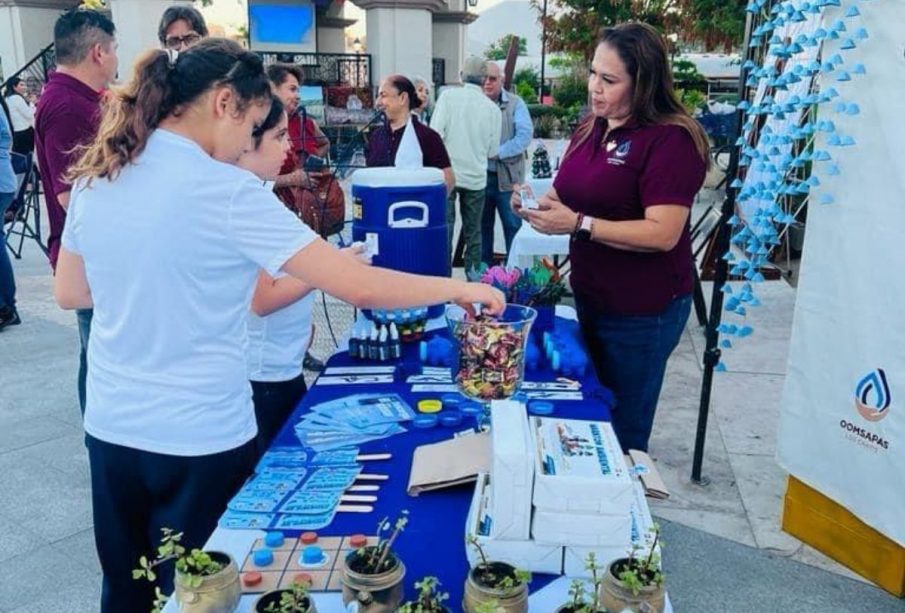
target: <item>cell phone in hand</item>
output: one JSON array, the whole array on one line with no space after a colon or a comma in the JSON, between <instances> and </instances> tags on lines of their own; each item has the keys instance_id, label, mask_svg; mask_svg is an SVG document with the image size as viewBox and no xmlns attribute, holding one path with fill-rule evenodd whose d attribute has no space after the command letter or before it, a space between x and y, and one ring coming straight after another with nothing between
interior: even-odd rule
<instances>
[{"instance_id":1,"label":"cell phone in hand","mask_svg":"<svg viewBox=\"0 0 905 613\"><path fill-rule=\"evenodd\" d=\"M535 210L539 208L538 202L533 196L529 190L523 188L520 190L521 206L524 209Z\"/></svg>"}]
</instances>

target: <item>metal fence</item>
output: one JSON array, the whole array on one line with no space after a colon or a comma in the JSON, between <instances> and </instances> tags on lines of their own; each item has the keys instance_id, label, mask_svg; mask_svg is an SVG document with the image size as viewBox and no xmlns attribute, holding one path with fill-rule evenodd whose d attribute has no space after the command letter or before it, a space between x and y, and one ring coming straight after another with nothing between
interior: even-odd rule
<instances>
[{"instance_id":1,"label":"metal fence","mask_svg":"<svg viewBox=\"0 0 905 613\"><path fill-rule=\"evenodd\" d=\"M29 93L34 96L40 95L42 89L47 79L48 75L55 67L55 52L53 47L53 43L51 43L30 60L26 65L15 72L6 79L2 85L3 93L5 93L7 86L12 79L17 77L25 82Z\"/></svg>"},{"instance_id":2,"label":"metal fence","mask_svg":"<svg viewBox=\"0 0 905 613\"><path fill-rule=\"evenodd\" d=\"M357 88L370 88L372 84L372 67L371 56L367 54L294 53L281 52L260 52L265 64L270 64L278 62L294 64L302 68L304 75L304 84L331 86L347 86Z\"/></svg>"}]
</instances>

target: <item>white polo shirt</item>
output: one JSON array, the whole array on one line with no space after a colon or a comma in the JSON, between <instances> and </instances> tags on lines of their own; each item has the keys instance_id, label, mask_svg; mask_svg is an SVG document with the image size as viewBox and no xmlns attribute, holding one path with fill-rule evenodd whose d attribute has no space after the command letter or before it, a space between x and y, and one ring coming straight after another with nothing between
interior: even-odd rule
<instances>
[{"instance_id":1,"label":"white polo shirt","mask_svg":"<svg viewBox=\"0 0 905 613\"><path fill-rule=\"evenodd\" d=\"M247 359L249 380L257 382L279 382L288 381L297 377L301 374L304 357L311 340L312 316L314 301L314 291L298 301L262 318L250 311L248 317L248 338Z\"/></svg>"},{"instance_id":2,"label":"white polo shirt","mask_svg":"<svg viewBox=\"0 0 905 613\"><path fill-rule=\"evenodd\" d=\"M87 403L84 424L86 432L103 441L147 451L180 456L199 456L227 451L248 442L257 432L246 368L246 321L259 268L275 274L290 257L316 239L316 235L296 218L251 172L214 160L194 142L160 128L152 134L143 153L113 181L95 180L90 187L73 191L62 242L64 248L81 255L95 306L88 352Z\"/></svg>"}]
</instances>

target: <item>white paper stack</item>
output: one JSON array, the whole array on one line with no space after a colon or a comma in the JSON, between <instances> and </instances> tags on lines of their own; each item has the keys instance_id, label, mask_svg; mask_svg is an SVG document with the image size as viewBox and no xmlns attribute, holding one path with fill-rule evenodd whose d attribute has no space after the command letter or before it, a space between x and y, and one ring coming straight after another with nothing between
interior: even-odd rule
<instances>
[{"instance_id":1,"label":"white paper stack","mask_svg":"<svg viewBox=\"0 0 905 613\"><path fill-rule=\"evenodd\" d=\"M534 465L526 406L522 403L514 401L494 401L491 406L492 493L489 511L494 520L490 536L497 539L527 541L530 537L532 494L534 479Z\"/></svg>"},{"instance_id":2,"label":"white paper stack","mask_svg":"<svg viewBox=\"0 0 905 613\"><path fill-rule=\"evenodd\" d=\"M466 536L472 535L476 537L489 561L498 561L510 563L520 569L536 573L561 574L563 566L563 546L540 544L528 539L518 540L506 540L492 537L495 520L489 511L493 504L492 483L490 476L486 472L478 475L475 491L466 525ZM466 546L467 557L472 567L481 561L473 546Z\"/></svg>"},{"instance_id":3,"label":"white paper stack","mask_svg":"<svg viewBox=\"0 0 905 613\"><path fill-rule=\"evenodd\" d=\"M534 457L536 463L533 502L537 510L628 517L633 501L633 482L614 431L609 423L533 416L531 423Z\"/></svg>"},{"instance_id":4,"label":"white paper stack","mask_svg":"<svg viewBox=\"0 0 905 613\"><path fill-rule=\"evenodd\" d=\"M643 485L636 482L634 486L634 500L631 511L630 529L605 546L593 546L589 547L571 546L565 548L564 563L564 574L574 577L590 577L585 565L589 553L593 552L598 566L605 567L611 562L620 558L627 557L633 546L637 547L639 556L648 556L654 540L652 532L653 522L647 502ZM656 555L660 553L659 545L656 546Z\"/></svg>"},{"instance_id":5,"label":"white paper stack","mask_svg":"<svg viewBox=\"0 0 905 613\"><path fill-rule=\"evenodd\" d=\"M640 491L641 503L645 512L647 508L642 488L633 481L614 432L609 423L534 416L530 421L533 458L535 463L534 510L531 533L536 542L574 549L570 565L563 572L584 574L584 560L588 551L594 551L600 564L615 558L611 554L618 551L617 557L627 555L631 547L632 509L639 506L636 493Z\"/></svg>"}]
</instances>

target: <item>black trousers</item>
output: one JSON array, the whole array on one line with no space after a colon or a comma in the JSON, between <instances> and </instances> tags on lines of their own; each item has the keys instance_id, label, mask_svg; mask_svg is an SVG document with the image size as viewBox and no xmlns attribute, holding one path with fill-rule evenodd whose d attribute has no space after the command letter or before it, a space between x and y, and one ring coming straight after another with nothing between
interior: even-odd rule
<instances>
[{"instance_id":1,"label":"black trousers","mask_svg":"<svg viewBox=\"0 0 905 613\"><path fill-rule=\"evenodd\" d=\"M258 459L265 452L305 394L308 390L302 373L295 378L290 380L277 382L269 382L251 381L253 392L253 400L258 430L256 445Z\"/></svg>"},{"instance_id":2,"label":"black trousers","mask_svg":"<svg viewBox=\"0 0 905 613\"><path fill-rule=\"evenodd\" d=\"M182 542L186 549L201 548L214 529L228 502L253 470L255 459L255 442L251 440L236 449L204 456L173 456L142 451L105 442L86 434L90 463L95 539L103 574L101 613L132 613L151 610L154 597L153 585L145 580L133 580L132 575L142 554L153 560L161 537L161 528L167 527L184 534ZM172 563L159 568L157 584L165 594L171 594L173 587L173 567Z\"/></svg>"}]
</instances>

